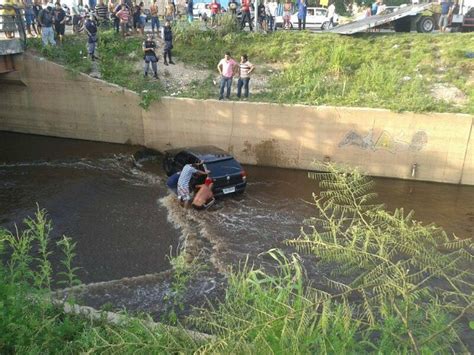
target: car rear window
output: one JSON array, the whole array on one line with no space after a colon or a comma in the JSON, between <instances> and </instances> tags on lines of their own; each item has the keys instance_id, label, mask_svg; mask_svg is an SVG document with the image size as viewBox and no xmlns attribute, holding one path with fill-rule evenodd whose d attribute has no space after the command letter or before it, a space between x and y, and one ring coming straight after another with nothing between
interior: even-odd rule
<instances>
[{"instance_id":1,"label":"car rear window","mask_svg":"<svg viewBox=\"0 0 474 355\"><path fill-rule=\"evenodd\" d=\"M211 175L214 177L217 177L226 175L239 173L242 169L241 165L234 159L230 159L211 162L205 164L206 168L211 171Z\"/></svg>"}]
</instances>

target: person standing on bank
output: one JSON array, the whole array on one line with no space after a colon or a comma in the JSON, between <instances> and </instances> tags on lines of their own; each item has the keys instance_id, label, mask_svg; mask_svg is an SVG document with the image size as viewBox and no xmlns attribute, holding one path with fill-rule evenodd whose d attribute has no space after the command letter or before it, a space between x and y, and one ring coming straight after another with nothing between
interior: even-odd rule
<instances>
[{"instance_id":1,"label":"person standing on bank","mask_svg":"<svg viewBox=\"0 0 474 355\"><path fill-rule=\"evenodd\" d=\"M192 23L193 21L193 7L194 5L193 0L188 0L186 1L187 13L187 18L189 23Z\"/></svg>"},{"instance_id":2,"label":"person standing on bank","mask_svg":"<svg viewBox=\"0 0 474 355\"><path fill-rule=\"evenodd\" d=\"M153 2L151 6L150 7L151 20L152 34L155 32L155 27L156 29L157 34L159 33L160 25L160 23L158 13L158 9L157 0L153 0Z\"/></svg>"},{"instance_id":3,"label":"person standing on bank","mask_svg":"<svg viewBox=\"0 0 474 355\"><path fill-rule=\"evenodd\" d=\"M249 94L249 87L250 75L255 69L254 65L248 61L247 53L241 56L239 68L239 77L237 85L237 97L240 98L241 96L242 86L244 89L244 98L248 100Z\"/></svg>"},{"instance_id":4,"label":"person standing on bank","mask_svg":"<svg viewBox=\"0 0 474 355\"><path fill-rule=\"evenodd\" d=\"M157 48L156 43L153 39L153 35L148 33L147 38L143 44L144 58L144 77L147 77L150 63L151 63L152 68L154 73L153 77L158 80L157 70L157 66L158 58L155 52L156 46Z\"/></svg>"},{"instance_id":5,"label":"person standing on bank","mask_svg":"<svg viewBox=\"0 0 474 355\"><path fill-rule=\"evenodd\" d=\"M252 31L252 22L250 8L251 4L250 3L251 0L242 0L241 7L241 14L242 12L241 19L241 29L242 31L245 27L247 22L249 25L250 31Z\"/></svg>"},{"instance_id":6,"label":"person standing on bank","mask_svg":"<svg viewBox=\"0 0 474 355\"><path fill-rule=\"evenodd\" d=\"M53 26L54 16L52 12L52 7L48 5L46 8L41 10L38 18L38 22L41 26L42 30L42 41L44 46L50 44L54 46L57 44L54 40L54 32L52 26Z\"/></svg>"},{"instance_id":7,"label":"person standing on bank","mask_svg":"<svg viewBox=\"0 0 474 355\"><path fill-rule=\"evenodd\" d=\"M173 42L172 44L173 39L172 30L171 26L170 21L166 20L165 25L162 29L162 37L164 41L165 42L163 51L164 65L172 64L176 64L172 61L172 54L171 52L173 48ZM167 59L168 56L168 61Z\"/></svg>"},{"instance_id":8,"label":"person standing on bank","mask_svg":"<svg viewBox=\"0 0 474 355\"><path fill-rule=\"evenodd\" d=\"M130 15L129 9L128 8L123 1L119 6L120 6L119 10L116 13L117 18L119 19L122 36L124 37L128 35L128 30L127 26L129 21Z\"/></svg>"},{"instance_id":9,"label":"person standing on bank","mask_svg":"<svg viewBox=\"0 0 474 355\"><path fill-rule=\"evenodd\" d=\"M63 42L63 38L65 34L65 30L66 14L64 10L62 9L61 5L58 1L55 6L54 15L54 26L58 41L58 43L62 43Z\"/></svg>"},{"instance_id":10,"label":"person standing on bank","mask_svg":"<svg viewBox=\"0 0 474 355\"><path fill-rule=\"evenodd\" d=\"M33 0L22 0L24 8L25 14L25 18L27 30L28 35L31 37L36 37L38 34L35 23L35 13L33 8L34 6ZM31 32L32 28L35 34L33 35L32 30Z\"/></svg>"},{"instance_id":11,"label":"person standing on bank","mask_svg":"<svg viewBox=\"0 0 474 355\"><path fill-rule=\"evenodd\" d=\"M89 17L86 21L84 25L84 29L88 37L88 41L87 45L88 53L89 56L92 61L99 59L95 56L95 52L97 40L97 25L93 14L91 13Z\"/></svg>"},{"instance_id":12,"label":"person standing on bank","mask_svg":"<svg viewBox=\"0 0 474 355\"><path fill-rule=\"evenodd\" d=\"M306 21L307 9L307 5L306 0L298 0L298 30L302 30L301 29L305 30Z\"/></svg>"},{"instance_id":13,"label":"person standing on bank","mask_svg":"<svg viewBox=\"0 0 474 355\"><path fill-rule=\"evenodd\" d=\"M234 76L237 66L237 62L232 58L230 52L226 52L224 57L218 64L217 68L221 77L220 91L219 100L224 100L224 90L226 87L226 99L229 99L231 90L233 76Z\"/></svg>"}]
</instances>

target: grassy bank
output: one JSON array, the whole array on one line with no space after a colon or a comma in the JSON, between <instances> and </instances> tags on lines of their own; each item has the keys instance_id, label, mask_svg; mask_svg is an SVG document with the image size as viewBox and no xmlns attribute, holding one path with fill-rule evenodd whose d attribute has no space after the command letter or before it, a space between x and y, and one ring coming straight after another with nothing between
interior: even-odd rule
<instances>
[{"instance_id":1,"label":"grassy bank","mask_svg":"<svg viewBox=\"0 0 474 355\"><path fill-rule=\"evenodd\" d=\"M357 171L348 171L328 165L329 173L319 174L321 195L315 197L316 215L308 220L299 239L287 241L302 253L315 254L320 262L331 266L332 274L323 275L316 288L307 278L299 254L286 255L277 249L267 252L267 257L274 260L275 270L271 272L244 264L240 269L227 272L228 286L224 297L181 319L178 328L171 329L164 326L152 329L143 321L131 318L118 325L65 314L47 301L53 279L58 277L68 285L75 284L73 261L74 245L67 237L58 243L64 253L63 272L53 276L50 262L49 235L52 225L41 209L16 235L0 228L0 250L6 263L0 263L0 353L13 353L258 353L300 354L313 353L413 353L422 354L459 352L467 354L472 346L474 297L472 291L474 283L472 238L461 240L447 235L434 225L424 226L400 209L391 214L373 203L372 181ZM175 262L176 274L172 283L179 303L186 283L196 266ZM180 325L207 333L212 337L195 338Z\"/></svg>"},{"instance_id":2,"label":"grassy bank","mask_svg":"<svg viewBox=\"0 0 474 355\"><path fill-rule=\"evenodd\" d=\"M279 31L271 35L232 33L223 36L211 31L204 33L191 29L177 31L176 52L182 61L204 66L213 70L225 51L230 50L236 57L247 52L251 61L265 68L274 67L267 92L254 95L254 100L261 101L318 105L381 107L394 110L423 111L449 111L474 113L474 60L466 57L466 52L474 52L474 36L470 34L428 35L412 33L408 34L370 34L355 36L343 36ZM462 102L454 103L436 99L431 92L438 84L459 89L465 96Z\"/></svg>"},{"instance_id":3,"label":"grassy bank","mask_svg":"<svg viewBox=\"0 0 474 355\"><path fill-rule=\"evenodd\" d=\"M273 34L236 33L205 31L198 25L176 24L175 29L175 54L180 62L200 68L207 68L211 76L205 80L195 80L179 93L179 97L216 98L218 88L213 82L217 64L224 52L230 50L236 58L247 52L251 61L257 65L257 72L263 75L268 83L263 91L252 95L252 100L257 101L297 104L351 106L386 108L397 111L436 112L455 112L474 113L474 60L466 55L474 50L474 34L364 34L357 36L345 36L279 31ZM170 95L159 82L142 78L140 67L142 38L129 38L125 40L109 31L101 33L99 44L101 74L103 79L126 87L141 94L144 106L163 95ZM63 47L46 51L48 58L84 72L90 71L90 63L78 53L85 53L85 38L69 37ZM32 46L40 48L39 40L30 40Z\"/></svg>"},{"instance_id":4,"label":"grassy bank","mask_svg":"<svg viewBox=\"0 0 474 355\"><path fill-rule=\"evenodd\" d=\"M151 102L158 99L165 94L165 92L160 82L150 78L143 78L143 74L141 60L143 56L141 47L143 39L134 37L123 39L112 31L104 31L100 33L98 48L100 59L97 63L97 68L100 73L100 78L104 80L127 88L136 92L140 95L141 99L140 105L146 109ZM74 73L79 72L90 74L93 68L92 62L87 57L87 49L86 47L87 39L85 35L72 35L65 38L64 44L60 46L43 48L40 39L28 39L29 46L42 55L44 55L49 59L65 66Z\"/></svg>"}]
</instances>

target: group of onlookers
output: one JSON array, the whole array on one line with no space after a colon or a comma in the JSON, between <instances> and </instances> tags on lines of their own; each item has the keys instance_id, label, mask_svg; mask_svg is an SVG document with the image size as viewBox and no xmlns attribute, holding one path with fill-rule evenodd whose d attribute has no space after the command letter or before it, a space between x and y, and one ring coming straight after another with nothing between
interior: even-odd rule
<instances>
[{"instance_id":1,"label":"group of onlookers","mask_svg":"<svg viewBox=\"0 0 474 355\"><path fill-rule=\"evenodd\" d=\"M16 13L14 7L19 7L24 9L24 17L28 36L37 36L41 35L44 43L56 45L55 37L60 42L63 40L67 18L66 12L59 2L55 4L48 2L41 4L40 0L22 0L20 4L14 0L4 0L4 6L11 6L11 8L6 7L3 11L2 15L3 23L3 28L7 38L14 38L16 29Z\"/></svg>"}]
</instances>

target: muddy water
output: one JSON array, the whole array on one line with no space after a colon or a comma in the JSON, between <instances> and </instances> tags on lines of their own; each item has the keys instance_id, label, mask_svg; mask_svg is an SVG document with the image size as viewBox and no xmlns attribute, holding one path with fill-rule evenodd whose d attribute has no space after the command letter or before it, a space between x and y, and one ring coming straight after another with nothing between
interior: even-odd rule
<instances>
[{"instance_id":1,"label":"muddy water","mask_svg":"<svg viewBox=\"0 0 474 355\"><path fill-rule=\"evenodd\" d=\"M290 252L283 242L290 238L298 237L303 219L315 215L315 207L311 205L313 192L319 193L317 182L309 179L305 171L256 167L246 167L249 177L248 187L244 195L220 201L214 208L206 213L187 212L186 214L169 198L162 199L162 203L168 208L170 215L177 219L177 224L184 226L197 225L195 234L210 240L214 246L214 262L221 270L231 263L235 265L249 254L254 261L265 264L267 259L262 253L277 246ZM415 218L425 223L435 223L450 233L463 237L473 236L474 230L474 187L376 178L375 190L379 196L379 202L384 203L389 211L402 206L406 211L415 210ZM318 269L311 270L316 278ZM306 267L313 267L310 262Z\"/></svg>"},{"instance_id":2,"label":"muddy water","mask_svg":"<svg viewBox=\"0 0 474 355\"><path fill-rule=\"evenodd\" d=\"M162 271L169 268L168 258L170 246L176 249L179 233L167 220L165 209L157 203L157 197L167 195L158 176L132 168L131 154L139 148L130 146L107 144L0 132L0 226L11 229L14 223L20 224L24 217L34 214L37 204L48 211L54 223L52 236L55 241L64 234L77 240L77 254L76 263L82 267L78 274L83 282L92 282L117 279Z\"/></svg>"},{"instance_id":3,"label":"muddy water","mask_svg":"<svg viewBox=\"0 0 474 355\"><path fill-rule=\"evenodd\" d=\"M138 147L8 133L0 133L0 225L10 228L35 210L35 202L47 209L54 222L53 238L58 238L65 233L77 241L77 262L82 268L80 276L84 283L117 279L162 271L169 268L167 257L170 246L176 249L181 234L185 235L187 248L191 255L203 254L221 271L250 255L253 261L265 263L268 259L260 253L274 247L283 247L286 239L298 236L302 220L314 214L314 207L310 204L312 192L318 193L317 183L307 178L305 172L270 168L246 167L249 178L248 189L242 196L221 199L211 210L204 212L184 211L163 186L163 173L158 162L145 162L141 168L134 167L129 157ZM435 222L451 233L466 237L473 235L474 215L474 187L384 179L375 179L380 201L385 203L388 209L399 207L415 210L417 219L427 223ZM124 290L122 298L115 284L114 298L121 299L120 305L151 304L157 300L156 292L144 284L138 293L136 284L128 290L133 293L133 303L124 302L123 298L130 297ZM105 288L96 294L95 305L108 293Z\"/></svg>"}]
</instances>

